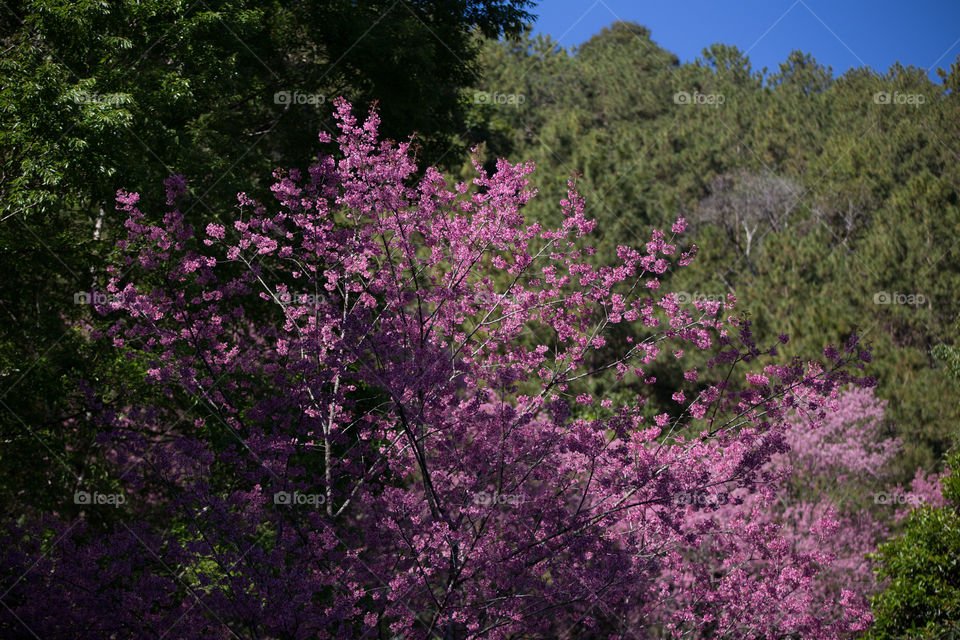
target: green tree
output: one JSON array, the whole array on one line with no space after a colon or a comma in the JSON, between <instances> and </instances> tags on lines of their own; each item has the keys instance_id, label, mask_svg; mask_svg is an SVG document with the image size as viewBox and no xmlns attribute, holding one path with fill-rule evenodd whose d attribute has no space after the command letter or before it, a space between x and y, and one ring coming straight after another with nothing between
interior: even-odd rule
<instances>
[{"instance_id":1,"label":"green tree","mask_svg":"<svg viewBox=\"0 0 960 640\"><path fill-rule=\"evenodd\" d=\"M946 639L960 636L960 474L954 472L943 480L943 495L948 505L941 507L926 506L912 511L908 517L904 531L897 537L881 545L876 556L878 577L888 580L887 587L872 600L875 622L868 637L875 640L900 639ZM960 469L960 453L951 457L948 467L952 470Z\"/></svg>"}]
</instances>

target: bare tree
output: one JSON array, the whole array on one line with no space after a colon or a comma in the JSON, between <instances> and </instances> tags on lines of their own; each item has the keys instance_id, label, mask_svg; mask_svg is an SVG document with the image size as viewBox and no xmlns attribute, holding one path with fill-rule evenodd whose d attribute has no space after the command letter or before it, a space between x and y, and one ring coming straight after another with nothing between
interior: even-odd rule
<instances>
[{"instance_id":1,"label":"bare tree","mask_svg":"<svg viewBox=\"0 0 960 640\"><path fill-rule=\"evenodd\" d=\"M802 186L790 179L767 172L756 174L741 170L716 177L710 187L711 194L700 202L694 215L699 222L713 224L724 230L731 243L745 258L752 272L757 272L750 258L751 252L767 233L789 229L792 213L802 200L805 192Z\"/></svg>"}]
</instances>

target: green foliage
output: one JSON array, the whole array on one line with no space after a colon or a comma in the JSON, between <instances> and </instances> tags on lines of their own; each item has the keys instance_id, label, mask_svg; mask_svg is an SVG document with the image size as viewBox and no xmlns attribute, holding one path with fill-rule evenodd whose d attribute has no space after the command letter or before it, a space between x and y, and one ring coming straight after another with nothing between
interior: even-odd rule
<instances>
[{"instance_id":1,"label":"green foliage","mask_svg":"<svg viewBox=\"0 0 960 640\"><path fill-rule=\"evenodd\" d=\"M719 298L733 292L752 318L759 344L774 344L777 330L787 329L792 341L781 351L784 362L796 354L813 358L857 329L874 348L874 361L866 372L879 378L879 395L889 401L890 432L905 441L905 452L898 462L897 478L906 483L920 465L932 470L940 463L960 419L955 395L935 370L930 348L948 340L949 328L960 315L960 256L954 245L960 231L960 170L953 150L960 146L957 91L946 91L958 81L956 63L940 87L929 80L924 70L895 65L884 74L857 68L837 77L810 55L795 50L773 73L756 72L738 48L717 43L704 49L701 59L680 66L676 56L658 46L648 28L618 21L572 51L524 32L518 40L487 44L482 59L486 72L478 90L525 94L523 105L484 105L498 133L488 139L487 158L533 159L539 168L533 180L542 195L527 205L524 213L536 220L553 220L558 213L549 206L565 193L567 177L575 173L599 232L597 259L612 255L617 245L641 243L650 227L663 226L682 214L692 223L692 240L702 248L693 266L666 284L675 290ZM623 385L598 376L595 392L623 392ZM676 379L666 364L655 373L667 386ZM703 103L683 103L684 96L700 96Z\"/></svg>"},{"instance_id":2,"label":"green foliage","mask_svg":"<svg viewBox=\"0 0 960 640\"><path fill-rule=\"evenodd\" d=\"M875 597L872 604L876 622L868 637L877 640L900 638L923 639L943 639L955 637L960 631L960 474L953 473L944 480L944 496L949 504L944 507L925 507L912 511L901 535L881 545L876 556L879 577L889 580L886 589ZM960 468L960 454L953 454L948 465L953 470Z\"/></svg>"},{"instance_id":3,"label":"green foliage","mask_svg":"<svg viewBox=\"0 0 960 640\"><path fill-rule=\"evenodd\" d=\"M932 353L937 360L946 368L946 370L955 383L960 382L960 345L955 345L939 344L932 349ZM960 324L955 331L955 336L960 334Z\"/></svg>"}]
</instances>

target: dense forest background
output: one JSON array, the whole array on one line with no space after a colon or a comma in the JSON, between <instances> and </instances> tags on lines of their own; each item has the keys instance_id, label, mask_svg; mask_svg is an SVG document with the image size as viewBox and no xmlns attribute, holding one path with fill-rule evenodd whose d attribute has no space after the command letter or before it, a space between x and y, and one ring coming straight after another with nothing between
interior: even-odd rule
<instances>
[{"instance_id":1,"label":"dense forest background","mask_svg":"<svg viewBox=\"0 0 960 640\"><path fill-rule=\"evenodd\" d=\"M362 108L380 104L385 134L404 141L414 131L420 158L459 179L470 176L468 150L476 145L488 168L499 158L536 163L533 183L541 193L522 210L529 219L558 223L558 203L573 175L597 226L598 262L615 255L617 245L643 242L651 230L684 215L701 250L694 264L666 284L692 298L734 295L753 320L758 343L772 345L782 330L791 336L779 358L815 357L856 330L874 348L869 373L878 379L877 396L889 401L883 435L900 437L905 448L887 472L906 485L918 469L941 470L958 433L960 228L960 60L941 72L938 85L919 68L853 69L839 76L799 50L769 73L757 71L736 47L712 43L695 62L682 64L642 25L617 21L572 51L530 31L530 3L481 0L454 3L304 2L99 3L42 1L8 3L0 12L0 270L0 438L0 503L8 514L80 510L63 499L75 476L110 481L97 455L98 420L84 407L82 379L109 391L100 400L109 408L150 392L140 383L145 365L102 350L87 331L101 322L81 297L103 286L102 266L127 231L112 202L118 188L140 192L144 201L162 202L164 177L175 170L189 177L192 200L185 217L197 228L231 219L240 187L261 198L270 197L267 175L278 166L306 166L317 152L317 131L333 131L331 99L342 94ZM669 395L681 373L664 363L648 410L670 410ZM599 375L592 383L595 396L622 398L648 392Z\"/></svg>"},{"instance_id":2,"label":"dense forest background","mask_svg":"<svg viewBox=\"0 0 960 640\"><path fill-rule=\"evenodd\" d=\"M960 228L958 149L960 130L956 90L960 83L960 67L955 63L939 87L921 69L896 66L884 73L858 68L837 77L808 54L796 51L765 78L735 46L710 45L696 62L680 65L676 56L658 46L647 28L623 22L611 25L572 52L528 31L517 41L487 44L480 91L525 97L521 104L483 104L479 110L487 157L533 160L539 169L533 177L541 195L527 206L530 217L555 220L554 203L565 193L567 176L575 174L601 238L600 256L682 214L695 224L695 242L703 248L692 268L670 286L689 295L722 299L731 292L752 315L760 342L772 342L771 327L784 328L792 339L783 356L814 354L858 328L876 350L870 373L879 379L879 395L889 400L889 429L906 443L905 455L897 462L901 480L910 479L918 466L934 469L958 428L956 387L931 351L938 345L956 341L960 271L956 242Z\"/></svg>"}]
</instances>

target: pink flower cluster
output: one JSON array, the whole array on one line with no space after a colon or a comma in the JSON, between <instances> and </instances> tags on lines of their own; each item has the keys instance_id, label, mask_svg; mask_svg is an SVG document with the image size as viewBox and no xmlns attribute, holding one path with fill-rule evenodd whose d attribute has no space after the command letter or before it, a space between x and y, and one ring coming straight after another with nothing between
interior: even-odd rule
<instances>
[{"instance_id":1,"label":"pink flower cluster","mask_svg":"<svg viewBox=\"0 0 960 640\"><path fill-rule=\"evenodd\" d=\"M770 458L787 451L792 415L823 422L841 385L870 382L855 375L865 353L853 340L820 364L794 363L751 371L745 388L719 381L776 351L756 345L748 322L734 315L733 301L683 304L661 287L660 276L693 260L697 248L680 246L685 221L674 222L671 236L656 229L644 247L620 246L615 264L595 267L585 238L594 228L572 183L557 230L524 219L532 165L498 161L495 173L452 185L432 167L418 178L408 145L378 141L376 113L358 124L345 100L337 101L337 156L322 156L307 172L277 172L272 207L241 194L235 220L208 224L199 239L175 209L153 225L133 194L119 194L118 207L128 213L127 268L114 267L108 289L116 298L99 309L115 320L106 337L143 370L158 393L154 405L101 410L106 461L128 497L121 520L104 530L51 517L13 532L3 544L2 575L24 577L11 587L7 609L40 637L444 638L605 637L844 637L869 622L858 595L844 592L839 606L821 597L821 552L798 552L779 528L743 508L730 520L721 519L719 501L691 504L678 496L770 495ZM677 412L646 419L642 403L598 403L599 418L575 418L572 403L591 404L585 385L601 369L652 384L652 366L664 349L682 362L686 352L710 351L710 366L686 369ZM186 191L178 176L167 183L170 206ZM611 328L630 322L631 339L621 345ZM829 537L832 524L825 521L815 534ZM597 369L599 351L612 356Z\"/></svg>"}]
</instances>

